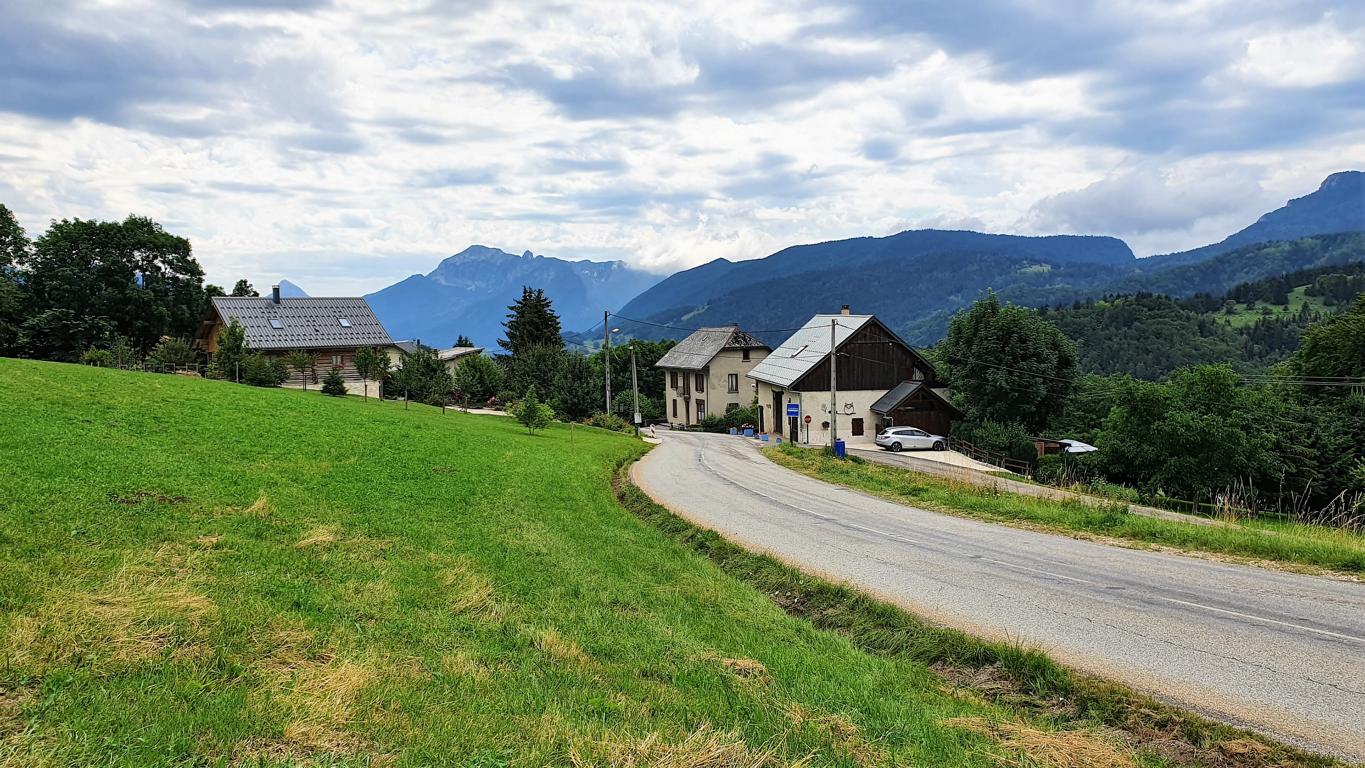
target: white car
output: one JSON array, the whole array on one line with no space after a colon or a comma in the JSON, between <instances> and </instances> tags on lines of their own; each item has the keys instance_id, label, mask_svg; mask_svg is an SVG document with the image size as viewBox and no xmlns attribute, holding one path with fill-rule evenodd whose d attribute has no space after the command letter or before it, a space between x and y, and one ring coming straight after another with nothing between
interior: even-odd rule
<instances>
[{"instance_id":1,"label":"white car","mask_svg":"<svg viewBox=\"0 0 1365 768\"><path fill-rule=\"evenodd\" d=\"M912 427L888 427L880 432L875 439L875 445L894 452L898 452L904 449L928 449L938 451L945 450L947 443L946 438Z\"/></svg>"}]
</instances>

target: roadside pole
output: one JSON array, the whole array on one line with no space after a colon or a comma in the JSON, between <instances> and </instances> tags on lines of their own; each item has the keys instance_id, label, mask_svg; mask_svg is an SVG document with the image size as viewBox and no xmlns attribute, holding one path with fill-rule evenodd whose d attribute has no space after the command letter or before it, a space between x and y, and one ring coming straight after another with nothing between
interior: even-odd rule
<instances>
[{"instance_id":1,"label":"roadside pole","mask_svg":"<svg viewBox=\"0 0 1365 768\"><path fill-rule=\"evenodd\" d=\"M604 345L603 349L605 400L605 413L609 415L612 413L612 407L610 363L610 314L609 310L604 310Z\"/></svg>"},{"instance_id":2,"label":"roadside pole","mask_svg":"<svg viewBox=\"0 0 1365 768\"><path fill-rule=\"evenodd\" d=\"M631 350L631 374L633 398L633 420L635 428L635 436L639 438L641 418L638 391L635 350L632 343Z\"/></svg>"},{"instance_id":3,"label":"roadside pole","mask_svg":"<svg viewBox=\"0 0 1365 768\"><path fill-rule=\"evenodd\" d=\"M831 320L830 381L830 447L832 451L838 438L837 417L837 405L836 350L837 336L836 331L838 320L836 318Z\"/></svg>"}]
</instances>

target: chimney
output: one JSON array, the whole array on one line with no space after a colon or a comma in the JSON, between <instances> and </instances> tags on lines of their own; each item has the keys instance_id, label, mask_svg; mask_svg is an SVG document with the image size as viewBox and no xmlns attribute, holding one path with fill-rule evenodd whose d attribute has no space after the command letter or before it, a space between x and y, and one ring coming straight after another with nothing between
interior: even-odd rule
<instances>
[{"instance_id":1,"label":"chimney","mask_svg":"<svg viewBox=\"0 0 1365 768\"><path fill-rule=\"evenodd\" d=\"M277 284L272 286L272 302L277 305L281 303L280 286Z\"/></svg>"},{"instance_id":2,"label":"chimney","mask_svg":"<svg viewBox=\"0 0 1365 768\"><path fill-rule=\"evenodd\" d=\"M843 304L840 313L843 316L849 316L851 313L849 304Z\"/></svg>"}]
</instances>

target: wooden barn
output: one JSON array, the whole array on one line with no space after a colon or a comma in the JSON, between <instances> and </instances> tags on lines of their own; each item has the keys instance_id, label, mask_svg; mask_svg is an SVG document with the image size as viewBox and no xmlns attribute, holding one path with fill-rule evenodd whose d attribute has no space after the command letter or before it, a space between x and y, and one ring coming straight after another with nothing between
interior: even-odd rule
<instances>
[{"instance_id":1,"label":"wooden barn","mask_svg":"<svg viewBox=\"0 0 1365 768\"><path fill-rule=\"evenodd\" d=\"M779 433L795 443L829 444L831 415L830 361L832 348L836 357L837 397L833 406L838 415L839 437L851 442L870 442L880 428L888 426L914 426L946 437L953 421L962 418L943 388L932 365L873 315L853 315L846 306L840 314L816 315L747 374L757 382L764 431Z\"/></svg>"}]
</instances>

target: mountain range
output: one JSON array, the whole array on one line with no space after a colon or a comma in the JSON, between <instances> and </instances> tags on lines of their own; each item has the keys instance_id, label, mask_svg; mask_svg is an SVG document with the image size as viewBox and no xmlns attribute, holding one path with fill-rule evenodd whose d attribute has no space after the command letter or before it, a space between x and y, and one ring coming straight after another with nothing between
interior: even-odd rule
<instances>
[{"instance_id":1,"label":"mountain range","mask_svg":"<svg viewBox=\"0 0 1365 768\"><path fill-rule=\"evenodd\" d=\"M621 261L569 261L534 254L527 250L520 257L489 246L473 245L445 259L430 273L414 275L365 297L393 339L416 339L435 347L451 346L459 335L466 335L478 346L493 347L501 335L508 306L520 296L523 287L541 288L552 300L565 332L600 323L602 310L617 308L658 281L661 276L635 269Z\"/></svg>"},{"instance_id":2,"label":"mountain range","mask_svg":"<svg viewBox=\"0 0 1365 768\"><path fill-rule=\"evenodd\" d=\"M814 314L848 304L859 313L875 313L913 344L930 344L942 337L951 315L990 289L1009 301L1031 306L1050 306L1116 293L1158 292L1174 296L1225 292L1237 284L1297 270L1365 259L1365 235L1365 216L1365 172L1345 171L1328 176L1316 191L1287 203L1219 242L1183 252L1138 258L1122 240L1105 236L1062 235L1034 237L966 231L912 230L884 237L863 237L788 247L763 258L737 262L723 258L662 278L620 262L569 261L525 252L520 256L477 244L443 260L431 273L414 275L366 297L394 339L417 339L434 346L448 346L462 333L481 346L494 346L508 307L525 286L543 289L551 297L569 340L592 344L604 308L618 312L614 322L628 337L680 338L698 326L737 323L774 345Z\"/></svg>"}]
</instances>

